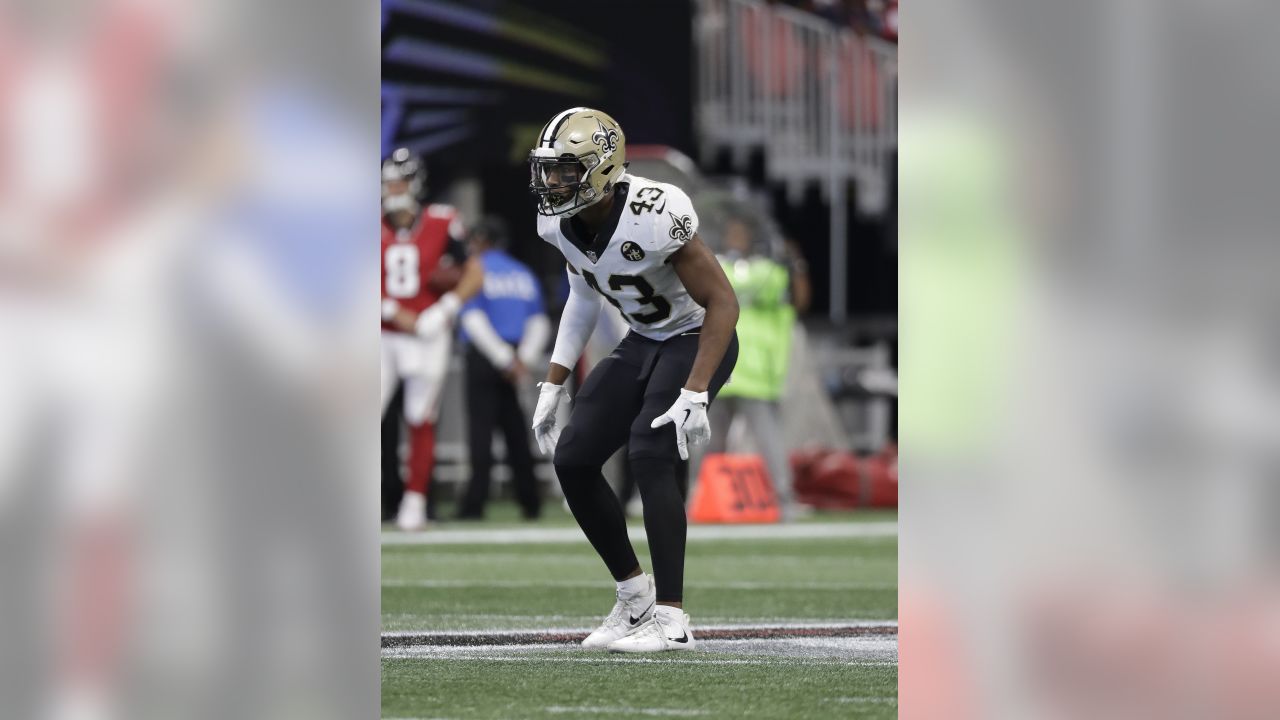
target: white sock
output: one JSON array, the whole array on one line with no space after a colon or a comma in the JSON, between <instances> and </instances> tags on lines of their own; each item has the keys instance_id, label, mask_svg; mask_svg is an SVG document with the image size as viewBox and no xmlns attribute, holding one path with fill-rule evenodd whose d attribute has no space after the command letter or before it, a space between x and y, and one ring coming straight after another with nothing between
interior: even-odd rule
<instances>
[{"instance_id":1,"label":"white sock","mask_svg":"<svg viewBox=\"0 0 1280 720\"><path fill-rule=\"evenodd\" d=\"M628 596L632 596L647 592L649 585L649 575L642 573L635 577L618 582L617 587L621 594Z\"/></svg>"},{"instance_id":2,"label":"white sock","mask_svg":"<svg viewBox=\"0 0 1280 720\"><path fill-rule=\"evenodd\" d=\"M658 604L655 608L655 612L663 615L683 620L683 609L667 605Z\"/></svg>"}]
</instances>

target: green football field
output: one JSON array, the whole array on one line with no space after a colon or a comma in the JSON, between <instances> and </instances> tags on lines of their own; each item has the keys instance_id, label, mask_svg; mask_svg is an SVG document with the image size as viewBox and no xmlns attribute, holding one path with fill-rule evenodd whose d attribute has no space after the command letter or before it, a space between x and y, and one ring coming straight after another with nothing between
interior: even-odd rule
<instances>
[{"instance_id":1,"label":"green football field","mask_svg":"<svg viewBox=\"0 0 1280 720\"><path fill-rule=\"evenodd\" d=\"M897 651L896 512L822 513L802 523L784 526L691 526L686 568L685 607L700 645L695 651L635 656L583 650L570 642L598 624L613 604L613 582L570 518L553 506L540 524L519 523L509 509L496 506L485 524L442 524L416 536L384 531L382 554L382 710L384 718L752 717L761 718L896 717ZM633 519L633 542L646 570L650 569L641 525Z\"/></svg>"}]
</instances>

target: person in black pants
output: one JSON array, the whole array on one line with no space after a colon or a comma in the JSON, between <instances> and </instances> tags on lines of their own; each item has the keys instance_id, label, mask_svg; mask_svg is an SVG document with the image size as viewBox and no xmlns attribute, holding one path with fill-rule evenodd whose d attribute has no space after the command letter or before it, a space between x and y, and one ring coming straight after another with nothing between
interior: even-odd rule
<instances>
[{"instance_id":1,"label":"person in black pants","mask_svg":"<svg viewBox=\"0 0 1280 720\"><path fill-rule=\"evenodd\" d=\"M689 195L676 186L627 173L625 134L612 116L594 108L573 107L558 113L544 126L530 155L530 188L538 199L537 233L563 256L571 292L559 323L556 342L534 414L534 433L541 451L551 458L570 511L616 583L614 607L582 647L634 653L693 650L696 645L683 603L687 519L676 464L689 458L689 448L705 444L712 432L706 411L736 364L738 301L724 270L698 234L698 218ZM631 544L622 506L602 475L603 464L624 444L644 504L644 525L654 572L651 578L643 570ZM574 398L568 422L561 424L558 411L568 399L564 383L580 357L605 302L615 307L632 331L595 367Z\"/></svg>"},{"instance_id":2,"label":"person in black pants","mask_svg":"<svg viewBox=\"0 0 1280 720\"><path fill-rule=\"evenodd\" d=\"M469 449L472 478L458 506L457 519L482 519L490 488L493 459L491 445L495 426L501 430L506 447L506 460L512 471L515 496L526 520L539 517L541 504L528 439L528 422L518 399L518 390L527 380L530 366L540 361L550 333L550 324L543 310L540 288L531 271L504 251L506 233L500 220L488 217L471 232L468 241L470 254L479 257L487 275L484 290L465 305L460 315L465 349Z\"/></svg>"},{"instance_id":3,"label":"person in black pants","mask_svg":"<svg viewBox=\"0 0 1280 720\"><path fill-rule=\"evenodd\" d=\"M468 416L468 438L471 467L471 479L459 504L456 518L461 519L482 519L490 490L493 456L491 444L495 426L501 430L507 450L506 460L513 473L513 486L516 498L525 519L536 519L540 514L540 499L533 471L533 461L528 443L525 415L518 401L516 389L509 374L499 371L472 345L467 349L465 357Z\"/></svg>"}]
</instances>

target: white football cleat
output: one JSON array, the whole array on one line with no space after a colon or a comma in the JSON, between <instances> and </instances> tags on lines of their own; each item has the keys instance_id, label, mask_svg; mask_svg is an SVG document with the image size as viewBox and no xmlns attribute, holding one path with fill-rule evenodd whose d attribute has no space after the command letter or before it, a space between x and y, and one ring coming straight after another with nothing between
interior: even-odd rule
<instances>
[{"instance_id":1,"label":"white football cleat","mask_svg":"<svg viewBox=\"0 0 1280 720\"><path fill-rule=\"evenodd\" d=\"M406 491L401 501L396 522L398 528L403 531L410 532L423 530L427 527L426 510L426 497L421 493L410 491Z\"/></svg>"},{"instance_id":2,"label":"white football cleat","mask_svg":"<svg viewBox=\"0 0 1280 720\"><path fill-rule=\"evenodd\" d=\"M645 591L636 594L624 596L620 589L617 594L617 601L611 613L607 616L602 625L584 639L581 646L588 649L602 648L642 626L652 619L656 602L656 594L652 577L648 577Z\"/></svg>"},{"instance_id":3,"label":"white football cleat","mask_svg":"<svg viewBox=\"0 0 1280 720\"><path fill-rule=\"evenodd\" d=\"M689 629L689 616L685 614L681 608L659 605L655 610L652 619L627 635L609 644L606 649L615 652L639 653L658 652L673 650L693 650L696 644L693 636Z\"/></svg>"}]
</instances>

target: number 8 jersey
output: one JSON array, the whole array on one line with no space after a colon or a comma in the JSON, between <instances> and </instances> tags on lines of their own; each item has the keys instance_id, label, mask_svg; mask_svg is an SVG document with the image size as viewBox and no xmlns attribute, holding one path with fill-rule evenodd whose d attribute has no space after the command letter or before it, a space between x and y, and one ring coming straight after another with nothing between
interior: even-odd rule
<instances>
[{"instance_id":1,"label":"number 8 jersey","mask_svg":"<svg viewBox=\"0 0 1280 720\"><path fill-rule=\"evenodd\" d=\"M384 217L381 226L382 270L382 299L395 299L403 307L416 312L421 312L436 302L441 294L431 287L430 280L433 273L442 263L463 264L466 259L465 247L457 238L463 233L456 209L448 205L432 204L427 207L412 227L400 230L394 229ZM382 330L395 331L394 325L384 320Z\"/></svg>"},{"instance_id":2,"label":"number 8 jersey","mask_svg":"<svg viewBox=\"0 0 1280 720\"><path fill-rule=\"evenodd\" d=\"M579 219L538 216L538 232L541 238L557 248L565 258L570 272L581 275L591 287L617 308L633 330L644 337L662 341L702 325L706 312L689 295L669 261L670 257L692 239L698 227L698 218L687 195L677 187L628 174L618 182L609 216L596 236L592 238Z\"/></svg>"}]
</instances>

